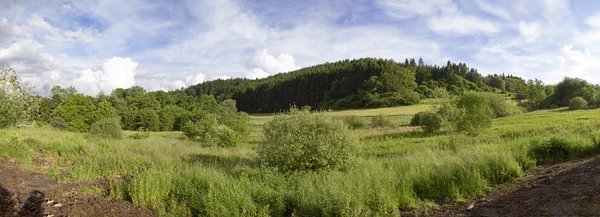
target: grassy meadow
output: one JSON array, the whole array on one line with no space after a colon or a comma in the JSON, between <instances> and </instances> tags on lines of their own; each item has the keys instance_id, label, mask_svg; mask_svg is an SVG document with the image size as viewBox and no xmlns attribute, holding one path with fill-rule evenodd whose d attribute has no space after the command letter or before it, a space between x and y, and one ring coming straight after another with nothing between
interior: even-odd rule
<instances>
[{"instance_id":1,"label":"grassy meadow","mask_svg":"<svg viewBox=\"0 0 600 217\"><path fill-rule=\"evenodd\" d=\"M338 111L324 114L339 117L354 115L368 122L374 115L385 114L392 124L386 127L357 129L352 131L361 137L360 152L353 168L345 171L282 173L262 166L256 158L256 146L263 140L262 125L274 117L270 114L251 115L251 134L247 141L232 148L203 147L185 138L181 132L157 132L144 139L132 139L127 136L136 132L126 132L124 139L115 140L91 137L85 134L55 130L49 127L0 130L0 153L16 160L27 169L41 171L63 182L87 182L97 180L110 180L111 186L107 196L127 200L152 210L162 216L284 216L292 214L296 216L399 216L399 211L434 206L438 203L470 200L475 195L487 192L499 185L523 178L524 172L538 165L587 156L600 152L600 110L581 110L577 111L547 110L494 119L493 126L474 136L461 133L424 134L417 128L408 126L413 113L429 109L437 101L426 101L419 105L403 107ZM99 193L93 189L86 191Z\"/></svg>"}]
</instances>

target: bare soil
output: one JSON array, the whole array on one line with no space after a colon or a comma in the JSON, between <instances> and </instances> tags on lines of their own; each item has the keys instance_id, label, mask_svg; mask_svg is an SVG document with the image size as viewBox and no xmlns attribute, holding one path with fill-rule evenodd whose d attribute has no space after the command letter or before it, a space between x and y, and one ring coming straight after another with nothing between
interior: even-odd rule
<instances>
[{"instance_id":1,"label":"bare soil","mask_svg":"<svg viewBox=\"0 0 600 217\"><path fill-rule=\"evenodd\" d=\"M129 202L91 194L78 193L84 187L93 187L107 189L109 183L100 181L92 183L74 184L60 184L44 175L24 170L20 168L18 164L9 158L0 155L0 217L9 216L27 216L42 217L51 216L55 217L68 216L157 216L148 210L136 206Z\"/></svg>"},{"instance_id":2,"label":"bare soil","mask_svg":"<svg viewBox=\"0 0 600 217\"><path fill-rule=\"evenodd\" d=\"M418 216L474 216L483 217L540 216L600 216L600 155L585 159L570 161L542 167L531 171L526 178L518 182L506 185L487 195L479 196L471 202L444 205L429 211L418 211L411 214Z\"/></svg>"}]
</instances>

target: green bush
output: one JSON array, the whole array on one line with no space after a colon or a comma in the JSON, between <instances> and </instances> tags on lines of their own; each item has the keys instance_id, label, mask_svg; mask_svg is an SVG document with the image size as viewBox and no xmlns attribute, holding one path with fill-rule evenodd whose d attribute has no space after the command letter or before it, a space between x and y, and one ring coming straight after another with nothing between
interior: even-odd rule
<instances>
[{"instance_id":1,"label":"green bush","mask_svg":"<svg viewBox=\"0 0 600 217\"><path fill-rule=\"evenodd\" d=\"M182 130L185 136L192 140L201 142L208 146L228 147L232 147L236 145L238 140L241 138L241 134L237 132L230 127L224 124L219 124L216 118L212 115L208 115L199 123L193 123L192 121L188 121L183 127Z\"/></svg>"},{"instance_id":2,"label":"green bush","mask_svg":"<svg viewBox=\"0 0 600 217\"><path fill-rule=\"evenodd\" d=\"M419 126L420 124L420 119L423 114L428 113L426 112L419 112L415 114L411 119L409 126Z\"/></svg>"},{"instance_id":3,"label":"green bush","mask_svg":"<svg viewBox=\"0 0 600 217\"><path fill-rule=\"evenodd\" d=\"M578 110L583 109L587 106L588 102L582 97L573 97L569 102L569 109L572 110Z\"/></svg>"},{"instance_id":4,"label":"green bush","mask_svg":"<svg viewBox=\"0 0 600 217\"><path fill-rule=\"evenodd\" d=\"M488 99L490 105L492 110L494 113L495 117L505 117L515 115L521 113L521 110L515 105L504 99L504 97L498 94L490 93L483 93L481 94L485 94Z\"/></svg>"},{"instance_id":5,"label":"green bush","mask_svg":"<svg viewBox=\"0 0 600 217\"><path fill-rule=\"evenodd\" d=\"M378 114L378 115L372 117L371 124L372 127L385 127L392 126L392 124L388 117L382 114Z\"/></svg>"},{"instance_id":6,"label":"green bush","mask_svg":"<svg viewBox=\"0 0 600 217\"><path fill-rule=\"evenodd\" d=\"M456 100L456 104L459 109L464 109L464 114L460 119L457 124L457 129L460 131L464 131L473 134L477 133L483 129L491 127L493 118L495 114L486 96L480 93L474 92L467 92Z\"/></svg>"},{"instance_id":7,"label":"green bush","mask_svg":"<svg viewBox=\"0 0 600 217\"><path fill-rule=\"evenodd\" d=\"M57 116L57 117L52 118L50 121L50 125L55 128L62 130L64 130L68 129L68 123L62 118Z\"/></svg>"},{"instance_id":8,"label":"green bush","mask_svg":"<svg viewBox=\"0 0 600 217\"><path fill-rule=\"evenodd\" d=\"M138 140L150 137L150 133L144 129L143 128L139 128L136 133L133 134L129 136L130 138Z\"/></svg>"},{"instance_id":9,"label":"green bush","mask_svg":"<svg viewBox=\"0 0 600 217\"><path fill-rule=\"evenodd\" d=\"M117 139L122 138L123 132L122 133L122 128L120 124L120 120L117 116L112 118L104 118L99 120L91 125L90 130L90 134L93 135L102 137L107 138L113 138Z\"/></svg>"},{"instance_id":10,"label":"green bush","mask_svg":"<svg viewBox=\"0 0 600 217\"><path fill-rule=\"evenodd\" d=\"M420 115L419 122L419 126L421 126L422 130L427 133L433 133L437 131L442 127L442 123L443 121L441 116L435 113L431 112L424 112Z\"/></svg>"},{"instance_id":11,"label":"green bush","mask_svg":"<svg viewBox=\"0 0 600 217\"><path fill-rule=\"evenodd\" d=\"M532 145L529 151L529 155L536 160L537 164L544 164L562 160L569 159L571 155L571 148L572 144L565 139L561 138L552 138L547 141L535 141Z\"/></svg>"},{"instance_id":12,"label":"green bush","mask_svg":"<svg viewBox=\"0 0 600 217\"><path fill-rule=\"evenodd\" d=\"M313 114L306 112L299 112L292 115L285 115L277 117L264 125L265 141L258 147L258 156L267 166L271 166L283 171L298 171L311 170L316 171L332 169L344 169L350 166L356 155L356 149L359 142L358 138L348 130L348 128L344 123L319 114Z\"/></svg>"},{"instance_id":13,"label":"green bush","mask_svg":"<svg viewBox=\"0 0 600 217\"><path fill-rule=\"evenodd\" d=\"M368 126L368 122L364 119L358 116L354 115L350 116L345 116L343 119L343 121L347 124L350 129L356 129L365 128Z\"/></svg>"},{"instance_id":14,"label":"green bush","mask_svg":"<svg viewBox=\"0 0 600 217\"><path fill-rule=\"evenodd\" d=\"M191 140L196 140L199 135L200 137L200 130L198 126L191 121L189 119L183 126L181 129L186 137L187 137Z\"/></svg>"}]
</instances>

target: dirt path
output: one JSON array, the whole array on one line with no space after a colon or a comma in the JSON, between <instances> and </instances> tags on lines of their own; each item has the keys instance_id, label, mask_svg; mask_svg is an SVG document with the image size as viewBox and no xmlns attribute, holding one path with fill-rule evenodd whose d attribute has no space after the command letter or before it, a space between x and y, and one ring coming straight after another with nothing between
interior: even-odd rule
<instances>
[{"instance_id":1,"label":"dirt path","mask_svg":"<svg viewBox=\"0 0 600 217\"><path fill-rule=\"evenodd\" d=\"M479 216L483 217L528 216L600 216L600 155L586 159L578 160L543 167L530 172L530 177L516 183L505 186L487 195L478 197L475 201L468 203L456 204L443 206L428 214L435 216ZM416 215L423 215L422 212Z\"/></svg>"},{"instance_id":2,"label":"dirt path","mask_svg":"<svg viewBox=\"0 0 600 217\"><path fill-rule=\"evenodd\" d=\"M86 187L100 187L105 188L108 183L92 183L73 185L75 184L59 184L55 181L39 174L21 169L17 163L6 157L0 156L0 217L9 216L51 216L55 217L66 216L157 216L149 211L122 200L114 200L89 194L77 193L79 188Z\"/></svg>"}]
</instances>

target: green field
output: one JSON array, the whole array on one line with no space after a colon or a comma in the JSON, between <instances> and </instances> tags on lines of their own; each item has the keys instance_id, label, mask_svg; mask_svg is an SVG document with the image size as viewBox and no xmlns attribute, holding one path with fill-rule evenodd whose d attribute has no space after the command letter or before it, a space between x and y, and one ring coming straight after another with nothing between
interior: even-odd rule
<instances>
[{"instance_id":1,"label":"green field","mask_svg":"<svg viewBox=\"0 0 600 217\"><path fill-rule=\"evenodd\" d=\"M86 134L61 131L46 127L0 130L0 154L13 158L26 168L40 171L53 176L61 182L88 182L96 180L108 180L112 183L109 196L124 199L152 210L163 216L284 216L292 213L296 216L398 216L398 211L433 206L438 203L470 200L475 195L487 192L499 185L523 178L524 172L540 164L584 157L600 152L600 110L583 110L577 111L547 110L494 119L493 126L473 136L460 133L448 134L442 133L431 135L423 133L417 128L407 126L412 114L429 109L436 101L426 101L419 105L403 107L340 111L325 113L335 117L353 115L369 120L371 116L386 114L394 125L384 128L370 128L354 130L361 138L359 158L352 169L344 171L307 172L286 174L263 167L256 158L256 147L263 139L261 126L272 119L274 115L251 115L251 136L247 141L232 148L203 147L185 138L181 132L158 132L145 139L137 140L126 137L135 132L125 132L125 138L119 140L94 138ZM134 176L129 182L121 178L128 175Z\"/></svg>"}]
</instances>

